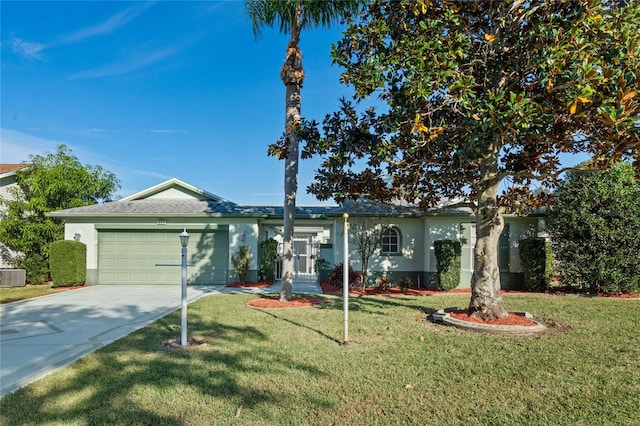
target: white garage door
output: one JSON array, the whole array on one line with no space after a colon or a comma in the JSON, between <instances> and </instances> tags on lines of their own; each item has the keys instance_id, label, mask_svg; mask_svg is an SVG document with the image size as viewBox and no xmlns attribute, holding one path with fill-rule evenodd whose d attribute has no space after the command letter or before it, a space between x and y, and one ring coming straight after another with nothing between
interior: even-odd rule
<instances>
[{"instance_id":1,"label":"white garage door","mask_svg":"<svg viewBox=\"0 0 640 426\"><path fill-rule=\"evenodd\" d=\"M179 284L181 280L180 266L158 266L161 265L181 265L181 248L178 235L180 231L139 231L101 230L98 235L98 278L100 284ZM188 248L188 284L226 284L228 276L228 231L207 232L189 231L190 237Z\"/></svg>"}]
</instances>

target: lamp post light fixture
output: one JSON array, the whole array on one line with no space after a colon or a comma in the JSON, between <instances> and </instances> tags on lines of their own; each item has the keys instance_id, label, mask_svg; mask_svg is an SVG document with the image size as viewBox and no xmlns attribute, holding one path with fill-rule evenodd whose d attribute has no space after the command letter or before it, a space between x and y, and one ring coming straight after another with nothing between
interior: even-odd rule
<instances>
[{"instance_id":1,"label":"lamp post light fixture","mask_svg":"<svg viewBox=\"0 0 640 426\"><path fill-rule=\"evenodd\" d=\"M188 244L189 238L190 237L186 229L184 229L180 236L181 247L186 248Z\"/></svg>"},{"instance_id":2,"label":"lamp post light fixture","mask_svg":"<svg viewBox=\"0 0 640 426\"><path fill-rule=\"evenodd\" d=\"M180 235L179 234L181 247L181 346L187 346L187 247L189 239L189 235L185 228Z\"/></svg>"},{"instance_id":3,"label":"lamp post light fixture","mask_svg":"<svg viewBox=\"0 0 640 426\"><path fill-rule=\"evenodd\" d=\"M343 313L344 317L343 318L344 334L343 345L349 345L348 324L348 317L349 271L349 259L348 238L349 224L348 219L349 215L346 213L343 214L344 223L343 242Z\"/></svg>"}]
</instances>

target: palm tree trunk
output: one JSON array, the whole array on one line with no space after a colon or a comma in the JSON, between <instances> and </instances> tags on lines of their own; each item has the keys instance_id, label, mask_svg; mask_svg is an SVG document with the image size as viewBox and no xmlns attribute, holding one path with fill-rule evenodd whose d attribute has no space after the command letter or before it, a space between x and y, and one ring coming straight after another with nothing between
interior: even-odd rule
<instances>
[{"instance_id":1,"label":"palm tree trunk","mask_svg":"<svg viewBox=\"0 0 640 426\"><path fill-rule=\"evenodd\" d=\"M285 160L284 187L284 207L282 284L280 296L280 301L291 300L293 291L293 274L294 266L293 239L298 178L299 144L296 129L299 124L301 111L301 89L304 78L304 72L302 68L302 55L299 48L300 20L300 9L298 8L297 17L291 28L291 38L287 46L287 53L284 65L281 70L281 78L286 88L285 130L287 145L287 156Z\"/></svg>"},{"instance_id":2,"label":"palm tree trunk","mask_svg":"<svg viewBox=\"0 0 640 426\"><path fill-rule=\"evenodd\" d=\"M294 264L293 241L296 201L298 177L298 163L299 149L297 137L294 132L286 132L289 133L287 137L289 146L285 162L284 185L285 196L284 201L284 218L282 286L280 296L280 301L291 300L293 289L293 274ZM288 117L293 116L299 117L300 103L300 90L287 85L287 121L290 122Z\"/></svg>"}]
</instances>

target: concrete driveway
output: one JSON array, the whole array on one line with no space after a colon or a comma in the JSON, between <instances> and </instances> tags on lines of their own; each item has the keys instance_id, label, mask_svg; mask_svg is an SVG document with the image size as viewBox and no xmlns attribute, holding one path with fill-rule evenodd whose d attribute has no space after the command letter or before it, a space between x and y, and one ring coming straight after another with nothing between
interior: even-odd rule
<instances>
[{"instance_id":1,"label":"concrete driveway","mask_svg":"<svg viewBox=\"0 0 640 426\"><path fill-rule=\"evenodd\" d=\"M146 286L121 286L93 286L23 301L0 305L0 396L10 393L132 332L179 308L181 300L180 285ZM229 292L221 286L188 287L188 300L191 302L207 294Z\"/></svg>"},{"instance_id":2,"label":"concrete driveway","mask_svg":"<svg viewBox=\"0 0 640 426\"><path fill-rule=\"evenodd\" d=\"M65 366L98 349L180 308L181 304L181 285L136 286L132 285L98 285L27 300L0 305L0 397L12 392ZM251 289L227 288L223 286L202 286L188 287L187 301L192 302L205 295L225 293L278 293L281 285L278 280L273 286L263 289ZM294 285L294 292L300 294L321 294L322 290L315 281L296 281Z\"/></svg>"}]
</instances>

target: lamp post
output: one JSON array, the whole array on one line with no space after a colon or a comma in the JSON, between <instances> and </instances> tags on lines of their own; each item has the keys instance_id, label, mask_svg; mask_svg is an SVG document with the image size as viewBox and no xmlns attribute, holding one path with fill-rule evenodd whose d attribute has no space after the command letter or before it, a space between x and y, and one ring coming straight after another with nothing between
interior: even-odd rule
<instances>
[{"instance_id":1,"label":"lamp post","mask_svg":"<svg viewBox=\"0 0 640 426\"><path fill-rule=\"evenodd\" d=\"M344 222L343 243L343 312L344 316L343 320L344 330L344 334L343 345L349 345L348 328L348 308L349 286L349 269L348 234L349 226L348 219L349 215L345 212L343 215Z\"/></svg>"},{"instance_id":2,"label":"lamp post","mask_svg":"<svg viewBox=\"0 0 640 426\"><path fill-rule=\"evenodd\" d=\"M189 235L185 228L180 235L181 251L181 346L187 346L187 247L189 239Z\"/></svg>"}]
</instances>

